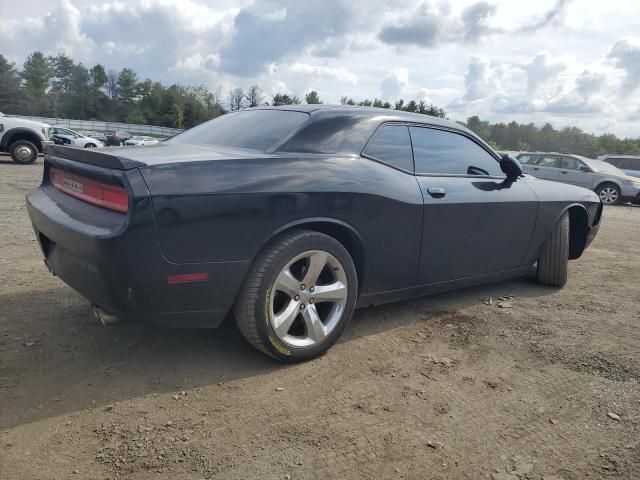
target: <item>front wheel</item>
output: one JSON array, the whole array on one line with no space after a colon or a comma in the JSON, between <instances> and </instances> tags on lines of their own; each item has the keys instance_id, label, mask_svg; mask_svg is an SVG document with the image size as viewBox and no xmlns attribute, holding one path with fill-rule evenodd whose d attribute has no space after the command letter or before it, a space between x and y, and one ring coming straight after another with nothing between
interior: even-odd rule
<instances>
[{"instance_id":1,"label":"front wheel","mask_svg":"<svg viewBox=\"0 0 640 480\"><path fill-rule=\"evenodd\" d=\"M86 144L84 148L97 148L97 146L96 145L92 143L87 143L89 144Z\"/></svg>"},{"instance_id":2,"label":"front wheel","mask_svg":"<svg viewBox=\"0 0 640 480\"><path fill-rule=\"evenodd\" d=\"M621 194L620 190L618 186L612 183L606 183L599 186L596 191L599 197L603 204L608 205L612 205L616 204L620 202Z\"/></svg>"},{"instance_id":3,"label":"front wheel","mask_svg":"<svg viewBox=\"0 0 640 480\"><path fill-rule=\"evenodd\" d=\"M569 217L568 213L564 213L554 228L554 229L544 246L537 265L537 279L538 283L545 285L560 287L564 286L567 281L569 249Z\"/></svg>"},{"instance_id":4,"label":"front wheel","mask_svg":"<svg viewBox=\"0 0 640 480\"><path fill-rule=\"evenodd\" d=\"M358 279L352 259L344 246L331 237L315 231L299 230L280 236L270 243L258 256L250 268L234 307L234 312L239 329L250 344L260 351L281 361L296 362L307 360L321 355L335 343L350 321L355 305L358 288Z\"/></svg>"},{"instance_id":5,"label":"front wheel","mask_svg":"<svg viewBox=\"0 0 640 480\"><path fill-rule=\"evenodd\" d=\"M25 140L19 140L10 145L10 155L13 161L17 163L23 164L27 164L35 162L37 158L38 154L38 150L35 144L29 141Z\"/></svg>"}]
</instances>

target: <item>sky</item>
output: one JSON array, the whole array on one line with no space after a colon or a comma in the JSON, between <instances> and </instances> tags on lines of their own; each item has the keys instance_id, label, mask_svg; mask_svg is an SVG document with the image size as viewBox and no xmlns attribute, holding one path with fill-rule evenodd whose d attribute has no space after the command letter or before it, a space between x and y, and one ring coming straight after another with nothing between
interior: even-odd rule
<instances>
[{"instance_id":1,"label":"sky","mask_svg":"<svg viewBox=\"0 0 640 480\"><path fill-rule=\"evenodd\" d=\"M449 118L461 121L474 114L491 121L548 122L559 128L572 124L590 132L640 137L640 0L410 0L106 0L0 0L0 53L20 66L30 52L39 50L46 54L65 53L88 66L101 63L108 69L133 68L142 80L147 77L165 84L205 85L226 101L230 88L259 84L268 97L279 92L302 95L316 89L324 103L338 103L343 95L358 100L377 97L392 102L400 98L423 100L444 108Z\"/></svg>"}]
</instances>

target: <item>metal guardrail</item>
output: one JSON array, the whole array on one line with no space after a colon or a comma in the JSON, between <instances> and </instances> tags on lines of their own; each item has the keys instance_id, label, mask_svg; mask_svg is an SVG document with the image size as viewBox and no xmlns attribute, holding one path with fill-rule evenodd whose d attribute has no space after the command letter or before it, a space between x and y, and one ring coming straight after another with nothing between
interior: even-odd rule
<instances>
[{"instance_id":1,"label":"metal guardrail","mask_svg":"<svg viewBox=\"0 0 640 480\"><path fill-rule=\"evenodd\" d=\"M102 132L111 131L126 131L132 134L139 135L147 135L166 138L174 136L183 131L183 129L179 129L159 126L113 122L109 122L89 120L81 120L58 118L12 115L6 115L6 117L10 117L46 123L53 126L59 126L68 128L73 130L92 131Z\"/></svg>"}]
</instances>

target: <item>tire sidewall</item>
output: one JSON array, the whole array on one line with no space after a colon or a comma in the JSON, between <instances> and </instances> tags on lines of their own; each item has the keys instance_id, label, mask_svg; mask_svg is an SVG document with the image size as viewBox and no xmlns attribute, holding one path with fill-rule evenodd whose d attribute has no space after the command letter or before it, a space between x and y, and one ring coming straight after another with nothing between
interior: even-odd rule
<instances>
[{"instance_id":1,"label":"tire sidewall","mask_svg":"<svg viewBox=\"0 0 640 480\"><path fill-rule=\"evenodd\" d=\"M13 161L20 164L29 164L35 162L37 158L38 154L38 150L36 145L29 141L25 140L19 140L11 144L10 150L10 154ZM26 161L18 159L14 152L21 145L27 146L31 149L33 153L30 159Z\"/></svg>"},{"instance_id":2,"label":"tire sidewall","mask_svg":"<svg viewBox=\"0 0 640 480\"><path fill-rule=\"evenodd\" d=\"M267 348L273 356L283 361L294 362L313 358L319 356L327 350L335 343L349 323L353 313L357 296L358 287L356 271L349 253L341 244L332 238L322 234L318 234L296 240L292 246L281 251L266 269L262 283L259 288L254 309L257 330ZM340 321L329 335L320 343L311 347L294 347L285 344L278 338L269 321L269 312L273 285L277 276L291 259L297 255L308 250L323 250L334 256L341 264L345 272L349 286L346 304Z\"/></svg>"}]
</instances>

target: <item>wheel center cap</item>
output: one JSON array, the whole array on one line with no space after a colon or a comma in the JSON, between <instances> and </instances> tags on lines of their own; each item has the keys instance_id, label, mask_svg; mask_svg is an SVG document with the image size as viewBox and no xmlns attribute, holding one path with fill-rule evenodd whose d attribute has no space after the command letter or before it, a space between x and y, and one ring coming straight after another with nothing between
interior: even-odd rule
<instances>
[{"instance_id":1,"label":"wheel center cap","mask_svg":"<svg viewBox=\"0 0 640 480\"><path fill-rule=\"evenodd\" d=\"M308 291L310 290L306 289L305 290L300 292L300 302L305 303L309 303L309 301L313 296L314 295Z\"/></svg>"}]
</instances>

